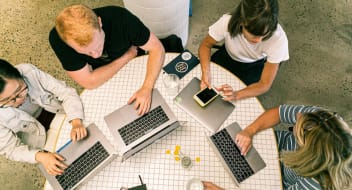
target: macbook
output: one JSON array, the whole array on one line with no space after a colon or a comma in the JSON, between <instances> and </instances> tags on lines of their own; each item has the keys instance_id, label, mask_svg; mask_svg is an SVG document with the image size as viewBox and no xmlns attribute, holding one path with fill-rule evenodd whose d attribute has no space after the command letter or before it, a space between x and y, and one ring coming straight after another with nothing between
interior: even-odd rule
<instances>
[{"instance_id":1,"label":"macbook","mask_svg":"<svg viewBox=\"0 0 352 190\"><path fill-rule=\"evenodd\" d=\"M157 89L153 89L152 96L152 101L150 111L142 116L138 115L135 109L133 104L127 105L121 107L104 117L106 123L118 145L119 151L118 151L123 161L130 157L155 141L163 137L180 126L179 122L166 102Z\"/></svg>"},{"instance_id":2,"label":"macbook","mask_svg":"<svg viewBox=\"0 0 352 190\"><path fill-rule=\"evenodd\" d=\"M245 156L241 155L240 151L236 144L234 140L236 135L242 130L238 123L235 122L207 138L212 148L219 158L227 172L229 173L234 182L238 185L242 182L262 169L267 165L265 163L259 154L253 146L251 148Z\"/></svg>"},{"instance_id":3,"label":"macbook","mask_svg":"<svg viewBox=\"0 0 352 190\"><path fill-rule=\"evenodd\" d=\"M69 166L64 171L62 175L53 176L47 173L43 165L39 164L39 168L50 184L55 190L68 189L73 189L85 182L89 179L93 177L115 158L118 157L112 146L95 124L90 124L87 128L88 136L81 140L74 143L70 141L56 152L62 155L65 159L64 163Z\"/></svg>"},{"instance_id":4,"label":"macbook","mask_svg":"<svg viewBox=\"0 0 352 190\"><path fill-rule=\"evenodd\" d=\"M174 99L174 102L181 108L189 114L195 119L199 122L207 129L213 133L217 131L230 114L231 114L235 107L232 103L223 100L221 96L217 96L212 102L205 107L201 107L192 97L200 90L200 80L197 78L193 78L181 91Z\"/></svg>"}]
</instances>

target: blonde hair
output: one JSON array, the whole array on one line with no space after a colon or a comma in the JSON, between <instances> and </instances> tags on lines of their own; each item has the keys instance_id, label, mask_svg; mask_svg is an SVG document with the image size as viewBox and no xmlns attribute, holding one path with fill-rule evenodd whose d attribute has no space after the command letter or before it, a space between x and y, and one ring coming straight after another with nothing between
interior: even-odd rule
<instances>
[{"instance_id":1,"label":"blonde hair","mask_svg":"<svg viewBox=\"0 0 352 190\"><path fill-rule=\"evenodd\" d=\"M323 189L345 189L351 187L352 183L352 130L342 118L333 113L324 110L320 110L312 113L305 113L298 120L295 127L294 132L296 136L297 142L299 148L295 151L289 152L283 152L281 155L281 159L286 166L294 170L301 176L314 178L318 180Z\"/></svg>"},{"instance_id":2,"label":"blonde hair","mask_svg":"<svg viewBox=\"0 0 352 190\"><path fill-rule=\"evenodd\" d=\"M100 25L99 20L97 16L92 9L84 5L80 4L75 4L77 5L72 5L62 10L58 15L56 19L56 25L55 27L61 39L66 42L71 41L71 40L77 44L82 47L86 46L92 42L94 31L98 29L100 32Z\"/></svg>"}]
</instances>

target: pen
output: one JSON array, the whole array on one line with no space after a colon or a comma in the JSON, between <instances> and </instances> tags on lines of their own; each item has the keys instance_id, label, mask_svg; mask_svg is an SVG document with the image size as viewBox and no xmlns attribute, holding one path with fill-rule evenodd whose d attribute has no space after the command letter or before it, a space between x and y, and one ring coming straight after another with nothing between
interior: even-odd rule
<instances>
[{"instance_id":1,"label":"pen","mask_svg":"<svg viewBox=\"0 0 352 190\"><path fill-rule=\"evenodd\" d=\"M72 143L72 140L70 140L55 152L59 153L67 146L71 143Z\"/></svg>"},{"instance_id":2,"label":"pen","mask_svg":"<svg viewBox=\"0 0 352 190\"><path fill-rule=\"evenodd\" d=\"M139 174L139 178L142 185L144 184L140 175Z\"/></svg>"}]
</instances>

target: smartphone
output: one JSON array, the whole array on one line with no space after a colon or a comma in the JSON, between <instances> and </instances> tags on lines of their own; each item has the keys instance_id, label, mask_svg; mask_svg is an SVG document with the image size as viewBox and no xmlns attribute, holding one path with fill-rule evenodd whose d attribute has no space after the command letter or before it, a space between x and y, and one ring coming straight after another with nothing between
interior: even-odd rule
<instances>
[{"instance_id":1,"label":"smartphone","mask_svg":"<svg viewBox=\"0 0 352 190\"><path fill-rule=\"evenodd\" d=\"M207 105L216 98L219 94L214 88L206 88L202 90L201 90L194 95L193 97L194 99L200 106L205 107Z\"/></svg>"}]
</instances>

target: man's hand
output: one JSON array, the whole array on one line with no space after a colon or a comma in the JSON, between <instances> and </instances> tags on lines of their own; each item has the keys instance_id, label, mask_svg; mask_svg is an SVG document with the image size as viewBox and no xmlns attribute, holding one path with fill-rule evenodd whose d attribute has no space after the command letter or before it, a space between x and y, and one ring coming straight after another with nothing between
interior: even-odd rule
<instances>
[{"instance_id":1,"label":"man's hand","mask_svg":"<svg viewBox=\"0 0 352 190\"><path fill-rule=\"evenodd\" d=\"M215 89L219 92L221 92L221 93L224 98L224 100L229 101L237 100L236 94L237 96L237 91L234 91L232 87L230 85L226 84L225 84Z\"/></svg>"},{"instance_id":2,"label":"man's hand","mask_svg":"<svg viewBox=\"0 0 352 190\"><path fill-rule=\"evenodd\" d=\"M205 190L224 190L224 189L218 186L211 182L205 181L203 181L204 189Z\"/></svg>"},{"instance_id":3,"label":"man's hand","mask_svg":"<svg viewBox=\"0 0 352 190\"><path fill-rule=\"evenodd\" d=\"M87 136L87 131L82 122L81 119L73 119L71 122L72 127L71 131L70 136L73 142L79 141L80 140Z\"/></svg>"},{"instance_id":4,"label":"man's hand","mask_svg":"<svg viewBox=\"0 0 352 190\"><path fill-rule=\"evenodd\" d=\"M135 102L134 107L137 111L138 108L138 115L142 115L148 112L150 108L151 104L151 97L152 89L143 88L143 87L133 94L133 96L128 100L128 104L130 104L133 102Z\"/></svg>"},{"instance_id":5,"label":"man's hand","mask_svg":"<svg viewBox=\"0 0 352 190\"><path fill-rule=\"evenodd\" d=\"M251 134L245 129L237 134L235 138L235 141L237 145L240 150L242 155L246 155L249 150L250 150L252 143L252 139L253 135Z\"/></svg>"},{"instance_id":6,"label":"man's hand","mask_svg":"<svg viewBox=\"0 0 352 190\"><path fill-rule=\"evenodd\" d=\"M43 165L46 170L49 174L54 176L59 175L61 175L67 167L62 161L64 161L64 158L60 155L56 153L46 152L37 152L35 156L35 159Z\"/></svg>"}]
</instances>

